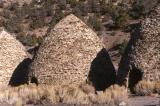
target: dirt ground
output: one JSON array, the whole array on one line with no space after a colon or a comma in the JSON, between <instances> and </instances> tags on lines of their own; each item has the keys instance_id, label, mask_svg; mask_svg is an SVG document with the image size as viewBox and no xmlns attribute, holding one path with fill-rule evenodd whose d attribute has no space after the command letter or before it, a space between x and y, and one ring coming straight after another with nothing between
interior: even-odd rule
<instances>
[{"instance_id":1,"label":"dirt ground","mask_svg":"<svg viewBox=\"0 0 160 106\"><path fill-rule=\"evenodd\" d=\"M142 96L131 96L133 97L129 97L128 103L129 104L125 106L160 106L160 98L156 97ZM54 104L40 105L25 105L28 106L106 106L106 104L101 104L87 105L73 105L58 103L60 104ZM0 106L13 106L6 103L0 103Z\"/></svg>"},{"instance_id":2,"label":"dirt ground","mask_svg":"<svg viewBox=\"0 0 160 106\"><path fill-rule=\"evenodd\" d=\"M152 97L146 96L145 97L141 96L136 96L134 97L130 97L128 103L129 106L160 106L160 98L156 97Z\"/></svg>"}]
</instances>

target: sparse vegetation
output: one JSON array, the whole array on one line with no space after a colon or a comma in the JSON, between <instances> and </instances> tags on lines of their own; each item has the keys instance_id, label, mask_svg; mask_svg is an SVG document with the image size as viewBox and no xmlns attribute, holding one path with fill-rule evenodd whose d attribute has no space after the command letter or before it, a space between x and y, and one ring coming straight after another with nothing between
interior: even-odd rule
<instances>
[{"instance_id":1,"label":"sparse vegetation","mask_svg":"<svg viewBox=\"0 0 160 106\"><path fill-rule=\"evenodd\" d=\"M120 2L122 3L115 4L115 0L111 0L109 3L105 0L42 0L38 1L34 0L29 4L24 4L21 6L17 3L12 3L6 7L0 0L0 27L5 27L5 29L11 33L16 33L16 37L23 45L28 46L35 46L36 44L40 44L43 40L43 36L36 36L37 32L34 30L40 29L46 27L52 27L58 23L62 18L71 13L75 14L85 22L93 29L98 32L108 34L109 31L119 31L124 32L126 31L131 32L133 28L130 27L126 28L130 24L129 22L134 20L143 19L145 15L146 15L153 9L143 4L139 4L140 0L134 1L136 0L129 0L131 7L127 7L126 3ZM37 85L32 84L30 85L24 85L17 87L9 87L0 91L0 101L6 101L11 104L17 105L32 104L30 103L37 104L43 104L43 102L55 103L60 102L70 104L98 104L117 105L124 100L127 103L128 96L126 87L121 87L114 85L104 91L97 92L92 86L87 84L83 84L79 86L71 85L62 86L44 85ZM135 86L134 90L137 95L146 96L150 96L153 94L160 94L160 82L141 81ZM110 48L118 47L118 56L123 54L126 47L129 41L125 41L117 46L118 45L114 45ZM113 33L111 33L110 36L118 36ZM153 2L153 8L155 2ZM117 56L113 53L115 57Z\"/></svg>"},{"instance_id":2,"label":"sparse vegetation","mask_svg":"<svg viewBox=\"0 0 160 106\"><path fill-rule=\"evenodd\" d=\"M124 52L127 46L128 42L124 40L119 46L119 53L122 55Z\"/></svg>"},{"instance_id":3,"label":"sparse vegetation","mask_svg":"<svg viewBox=\"0 0 160 106\"><path fill-rule=\"evenodd\" d=\"M128 99L127 89L125 87L121 87L117 85L114 85L110 87L103 92L99 92L96 96L91 95L91 97L90 97L92 102L96 104L100 104L115 105L119 105L122 101L126 103L127 103Z\"/></svg>"},{"instance_id":4,"label":"sparse vegetation","mask_svg":"<svg viewBox=\"0 0 160 106\"><path fill-rule=\"evenodd\" d=\"M2 1L0 1L0 8L3 8L4 5Z\"/></svg>"},{"instance_id":5,"label":"sparse vegetation","mask_svg":"<svg viewBox=\"0 0 160 106\"><path fill-rule=\"evenodd\" d=\"M23 85L16 87L9 87L0 90L0 101L4 101L10 103L8 104L17 105L34 104L43 104L43 102L48 101L48 103L56 103L60 102L70 104L100 104L117 105L123 101L125 101L127 104L127 97L128 99L127 93L127 89L123 87L119 87L118 85L111 86L111 87L107 89L103 92L97 94L94 92L87 93L88 89L93 89L93 87L89 85L85 85L85 84L79 86L73 85L56 86L50 85L40 85L31 84L27 85ZM82 86L87 86L87 88L85 87L82 88Z\"/></svg>"},{"instance_id":6,"label":"sparse vegetation","mask_svg":"<svg viewBox=\"0 0 160 106\"><path fill-rule=\"evenodd\" d=\"M159 92L160 90L160 83L159 82L149 81L143 81L145 80L141 81L136 85L135 90L135 91L137 95L146 96L152 96L152 94L154 94L158 93L160 94L160 92Z\"/></svg>"},{"instance_id":7,"label":"sparse vegetation","mask_svg":"<svg viewBox=\"0 0 160 106\"><path fill-rule=\"evenodd\" d=\"M102 26L100 21L97 16L93 15L95 16L90 16L88 20L89 25L96 31L100 31L101 30L101 26Z\"/></svg>"},{"instance_id":8,"label":"sparse vegetation","mask_svg":"<svg viewBox=\"0 0 160 106\"><path fill-rule=\"evenodd\" d=\"M42 42L42 38L41 37L37 37L34 35L23 35L24 33L21 34L21 35L17 36L17 39L21 42L22 42L23 45L29 46L33 46L37 44L40 44Z\"/></svg>"},{"instance_id":9,"label":"sparse vegetation","mask_svg":"<svg viewBox=\"0 0 160 106\"><path fill-rule=\"evenodd\" d=\"M81 1L73 0L65 0L61 1L53 0L47 0L38 2L33 0L30 4L26 4L26 3L21 6L17 3L12 3L6 7L4 7L2 1L0 7L3 7L3 14L1 15L5 18L2 18L1 26L4 26L8 31L12 33L16 33L21 36L19 33L27 32L31 30L32 31L36 30L36 29L45 27L46 26L54 26L61 19L68 14L73 13L77 16L84 20L86 22L96 31L101 31L103 26L101 17L103 16L107 16L106 14L110 15L115 24L114 24L116 28L122 28L128 24L127 22L128 18L128 10L125 10L123 6L120 5L116 6L111 2L108 4L106 1L102 0L79 0ZM29 29L27 29L20 25L28 25L29 23ZM47 21L47 23L44 19L46 18L50 18L53 20L51 21Z\"/></svg>"},{"instance_id":10,"label":"sparse vegetation","mask_svg":"<svg viewBox=\"0 0 160 106\"><path fill-rule=\"evenodd\" d=\"M160 82L156 82L155 85L155 92L159 94L160 94Z\"/></svg>"}]
</instances>

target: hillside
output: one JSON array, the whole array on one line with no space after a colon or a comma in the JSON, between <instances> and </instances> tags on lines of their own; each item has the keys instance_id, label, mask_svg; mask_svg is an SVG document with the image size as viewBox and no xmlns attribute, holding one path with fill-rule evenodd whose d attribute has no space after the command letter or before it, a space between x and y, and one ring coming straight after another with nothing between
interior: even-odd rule
<instances>
[{"instance_id":1,"label":"hillside","mask_svg":"<svg viewBox=\"0 0 160 106\"><path fill-rule=\"evenodd\" d=\"M133 7L133 4L137 8L138 6L134 0L115 0L111 1L103 0L94 0L96 1L88 0L65 0L61 1L57 0L35 0L31 1L26 0L20 1L22 0L4 0L0 2L0 27L5 27L8 31L17 35L17 39L23 43L27 48L32 48L36 46L42 42L44 36L50 31L49 27L53 27L57 22L65 16L72 13L79 17L98 33L99 36L103 41L105 45L106 49L108 49L111 55L116 67L118 67L118 63L120 59L120 56L123 51L125 46L130 38L130 34L135 24L139 23L139 20L142 19L144 14L140 13L135 14Z\"/></svg>"}]
</instances>

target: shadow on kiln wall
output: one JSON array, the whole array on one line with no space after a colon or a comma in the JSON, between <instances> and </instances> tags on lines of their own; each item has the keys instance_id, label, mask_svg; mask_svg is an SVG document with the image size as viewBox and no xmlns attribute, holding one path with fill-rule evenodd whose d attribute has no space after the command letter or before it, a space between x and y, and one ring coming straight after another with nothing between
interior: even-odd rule
<instances>
[{"instance_id":1,"label":"shadow on kiln wall","mask_svg":"<svg viewBox=\"0 0 160 106\"><path fill-rule=\"evenodd\" d=\"M88 79L92 84L95 88L97 90L104 90L111 85L115 83L116 77L116 72L111 60L111 59L106 49L104 48L97 54L96 58L92 61L90 71L88 77Z\"/></svg>"}]
</instances>

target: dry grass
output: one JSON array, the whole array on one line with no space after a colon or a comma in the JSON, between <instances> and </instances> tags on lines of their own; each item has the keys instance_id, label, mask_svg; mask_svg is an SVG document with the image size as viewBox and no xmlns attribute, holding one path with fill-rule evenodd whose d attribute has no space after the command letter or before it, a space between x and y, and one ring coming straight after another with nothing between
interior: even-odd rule
<instances>
[{"instance_id":1,"label":"dry grass","mask_svg":"<svg viewBox=\"0 0 160 106\"><path fill-rule=\"evenodd\" d=\"M136 85L135 90L135 91L137 95L146 96L151 96L158 93L160 94L160 82L151 81L153 82L149 81L143 81L145 80L141 81Z\"/></svg>"},{"instance_id":2,"label":"dry grass","mask_svg":"<svg viewBox=\"0 0 160 106\"><path fill-rule=\"evenodd\" d=\"M0 95L0 101L4 101L10 103L8 104L13 104L15 105L20 104L18 105L29 104L38 104L42 102L43 102L44 98L46 100L52 101L50 102L54 103L58 101L58 97L56 97L55 91L53 87L53 86L42 85L38 86L34 85L35 84L32 84L28 85L24 85L17 87L9 87L5 90L1 90L0 93L1 97Z\"/></svg>"},{"instance_id":3,"label":"dry grass","mask_svg":"<svg viewBox=\"0 0 160 106\"><path fill-rule=\"evenodd\" d=\"M160 81L156 83L155 86L155 92L159 94L160 94Z\"/></svg>"},{"instance_id":4,"label":"dry grass","mask_svg":"<svg viewBox=\"0 0 160 106\"><path fill-rule=\"evenodd\" d=\"M0 92L0 102L4 102L3 101L13 105L20 106L27 104L40 104L51 103L53 104L61 102L63 103L70 104L101 104L116 105L122 102L127 102L127 97L128 99L127 93L127 89L123 87L119 87L118 85L114 85L104 91L97 91L97 94L96 92L92 86L85 84L83 84L79 86L71 85L61 86L43 85L39 85L37 86L33 84L29 84L31 85L24 85L16 87L8 87L5 89L1 89Z\"/></svg>"},{"instance_id":5,"label":"dry grass","mask_svg":"<svg viewBox=\"0 0 160 106\"><path fill-rule=\"evenodd\" d=\"M122 102L126 102L127 104L128 98L127 89L125 87L121 87L117 85L114 85L110 87L103 92L101 91L96 94L98 95L90 95L90 96L92 103L99 104L104 103L102 104L114 105L118 105Z\"/></svg>"},{"instance_id":6,"label":"dry grass","mask_svg":"<svg viewBox=\"0 0 160 106\"><path fill-rule=\"evenodd\" d=\"M58 94L60 98L63 103L72 104L89 104L89 102L88 95L84 92L78 87L73 85L69 85L71 86L65 86L59 89L57 89Z\"/></svg>"},{"instance_id":7,"label":"dry grass","mask_svg":"<svg viewBox=\"0 0 160 106\"><path fill-rule=\"evenodd\" d=\"M112 97L114 101L114 103L118 105L120 103L123 101L123 102L127 102L128 98L127 89L126 88L122 86L122 87L117 86L119 85L113 85L115 86L111 86L111 88L107 91L110 92L111 90L112 94Z\"/></svg>"}]
</instances>

